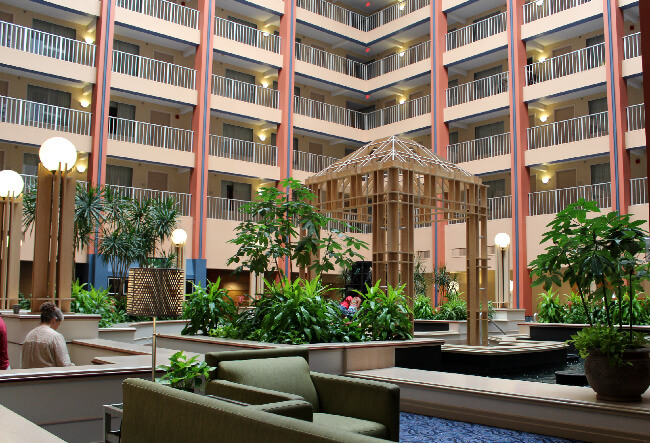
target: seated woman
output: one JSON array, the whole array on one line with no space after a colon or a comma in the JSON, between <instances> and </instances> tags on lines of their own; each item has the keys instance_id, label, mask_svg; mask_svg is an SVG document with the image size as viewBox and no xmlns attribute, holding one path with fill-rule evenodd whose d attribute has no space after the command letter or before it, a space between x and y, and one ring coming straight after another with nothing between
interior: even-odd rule
<instances>
[{"instance_id":1,"label":"seated woman","mask_svg":"<svg viewBox=\"0 0 650 443\"><path fill-rule=\"evenodd\" d=\"M60 333L56 331L64 320L62 311L51 302L46 302L40 307L41 315L41 324L28 333L22 347L22 368L29 368L56 367L73 366L70 360L64 336Z\"/></svg>"},{"instance_id":2,"label":"seated woman","mask_svg":"<svg viewBox=\"0 0 650 443\"><path fill-rule=\"evenodd\" d=\"M353 317L358 310L362 302L361 298L357 296L353 298L352 296L348 296L339 304L339 308L343 314L347 317Z\"/></svg>"}]
</instances>

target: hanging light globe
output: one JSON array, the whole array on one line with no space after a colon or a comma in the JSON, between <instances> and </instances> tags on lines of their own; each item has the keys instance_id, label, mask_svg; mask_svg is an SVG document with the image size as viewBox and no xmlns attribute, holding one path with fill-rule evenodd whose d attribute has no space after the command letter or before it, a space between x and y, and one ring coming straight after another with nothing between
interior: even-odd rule
<instances>
[{"instance_id":1,"label":"hanging light globe","mask_svg":"<svg viewBox=\"0 0 650 443\"><path fill-rule=\"evenodd\" d=\"M16 172L12 170L4 170L0 172L0 197L4 198L11 197L15 198L19 196L22 192L24 188L24 181L21 175Z\"/></svg>"},{"instance_id":2,"label":"hanging light globe","mask_svg":"<svg viewBox=\"0 0 650 443\"><path fill-rule=\"evenodd\" d=\"M61 137L54 137L45 141L41 146L39 153L39 157L41 162L45 168L51 171L57 171L59 168L63 171L67 171L73 168L77 159L77 151L73 143L66 139Z\"/></svg>"}]
</instances>

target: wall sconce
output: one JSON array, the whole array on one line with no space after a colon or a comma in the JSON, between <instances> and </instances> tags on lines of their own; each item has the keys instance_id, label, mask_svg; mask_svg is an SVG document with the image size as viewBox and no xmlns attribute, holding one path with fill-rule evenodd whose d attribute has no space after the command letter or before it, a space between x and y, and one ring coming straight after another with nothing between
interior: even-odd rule
<instances>
[{"instance_id":1,"label":"wall sconce","mask_svg":"<svg viewBox=\"0 0 650 443\"><path fill-rule=\"evenodd\" d=\"M91 36L86 36L85 39L84 39L87 44L94 44L94 40L95 41L93 37Z\"/></svg>"},{"instance_id":2,"label":"wall sconce","mask_svg":"<svg viewBox=\"0 0 650 443\"><path fill-rule=\"evenodd\" d=\"M544 56L541 56L538 60L539 63L541 63L547 60L548 59Z\"/></svg>"},{"instance_id":3,"label":"wall sconce","mask_svg":"<svg viewBox=\"0 0 650 443\"><path fill-rule=\"evenodd\" d=\"M540 121L543 123L547 122L548 118L548 115L544 114L540 116Z\"/></svg>"},{"instance_id":4,"label":"wall sconce","mask_svg":"<svg viewBox=\"0 0 650 443\"><path fill-rule=\"evenodd\" d=\"M86 108L88 108L90 104L90 101L86 99L81 99L79 102L80 106L85 109Z\"/></svg>"},{"instance_id":5,"label":"wall sconce","mask_svg":"<svg viewBox=\"0 0 650 443\"><path fill-rule=\"evenodd\" d=\"M403 2L401 2L399 8L400 11L403 11L405 8L405 3Z\"/></svg>"},{"instance_id":6,"label":"wall sconce","mask_svg":"<svg viewBox=\"0 0 650 443\"><path fill-rule=\"evenodd\" d=\"M403 51L399 53L399 56L400 58L404 57L405 53L405 51Z\"/></svg>"},{"instance_id":7,"label":"wall sconce","mask_svg":"<svg viewBox=\"0 0 650 443\"><path fill-rule=\"evenodd\" d=\"M261 132L258 136L260 141L262 141L262 142L266 140L266 134L262 133Z\"/></svg>"},{"instance_id":8,"label":"wall sconce","mask_svg":"<svg viewBox=\"0 0 650 443\"><path fill-rule=\"evenodd\" d=\"M19 302L20 259L21 236L23 199L21 195L24 188L23 178L16 172L12 170L2 170L0 174L0 231L2 235L0 242L0 276L0 309L9 309Z\"/></svg>"},{"instance_id":9,"label":"wall sconce","mask_svg":"<svg viewBox=\"0 0 650 443\"><path fill-rule=\"evenodd\" d=\"M405 98L401 98L399 102L399 104L403 104L407 101L406 100Z\"/></svg>"},{"instance_id":10,"label":"wall sconce","mask_svg":"<svg viewBox=\"0 0 650 443\"><path fill-rule=\"evenodd\" d=\"M543 184L548 184L550 180L550 176L543 176L541 180Z\"/></svg>"},{"instance_id":11,"label":"wall sconce","mask_svg":"<svg viewBox=\"0 0 650 443\"><path fill-rule=\"evenodd\" d=\"M261 84L263 88L268 88L269 84L267 81L262 81Z\"/></svg>"},{"instance_id":12,"label":"wall sconce","mask_svg":"<svg viewBox=\"0 0 650 443\"><path fill-rule=\"evenodd\" d=\"M76 170L80 173L84 173L86 171L87 167L85 164L81 163L80 163L76 165Z\"/></svg>"}]
</instances>

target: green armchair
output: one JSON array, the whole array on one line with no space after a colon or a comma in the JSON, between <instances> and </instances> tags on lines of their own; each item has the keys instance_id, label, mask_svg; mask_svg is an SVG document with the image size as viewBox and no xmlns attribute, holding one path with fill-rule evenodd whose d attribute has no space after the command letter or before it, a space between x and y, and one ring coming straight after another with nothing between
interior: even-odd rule
<instances>
[{"instance_id":1,"label":"green armchair","mask_svg":"<svg viewBox=\"0 0 650 443\"><path fill-rule=\"evenodd\" d=\"M250 404L265 411L313 422L317 426L347 431L399 442L399 387L395 385L340 376L310 372L308 362L308 351L304 348L271 349L248 351L229 351L206 354L205 359L208 364L216 368L207 384L206 393Z\"/></svg>"}]
</instances>

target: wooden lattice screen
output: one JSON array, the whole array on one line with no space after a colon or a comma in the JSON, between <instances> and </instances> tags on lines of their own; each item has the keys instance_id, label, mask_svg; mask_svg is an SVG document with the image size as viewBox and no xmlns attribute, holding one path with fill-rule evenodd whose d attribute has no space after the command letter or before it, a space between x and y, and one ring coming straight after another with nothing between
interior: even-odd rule
<instances>
[{"instance_id":1,"label":"wooden lattice screen","mask_svg":"<svg viewBox=\"0 0 650 443\"><path fill-rule=\"evenodd\" d=\"M372 249L373 279L395 286L404 284L409 306L413 307L414 287L413 282L414 260L414 229L419 226L429 226L433 223L457 220L466 221L467 256L468 345L487 344L488 315L487 310L487 188L480 179L436 155L422 145L407 139L390 137L371 142L306 180L306 184L316 196L315 207L321 212L335 219L348 222L358 226L366 225L372 230Z\"/></svg>"}]
</instances>

